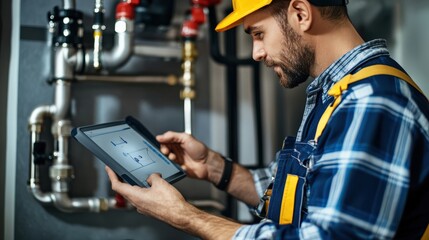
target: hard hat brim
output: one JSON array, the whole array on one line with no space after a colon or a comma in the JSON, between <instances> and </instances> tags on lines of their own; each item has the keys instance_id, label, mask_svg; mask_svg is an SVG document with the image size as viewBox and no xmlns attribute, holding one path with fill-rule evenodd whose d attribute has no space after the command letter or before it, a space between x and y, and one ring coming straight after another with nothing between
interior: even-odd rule
<instances>
[{"instance_id":1,"label":"hard hat brim","mask_svg":"<svg viewBox=\"0 0 429 240\"><path fill-rule=\"evenodd\" d=\"M271 0L263 0L265 1L261 1L257 4L252 7L245 10L235 10L232 12L219 22L215 29L218 32L222 32L228 30L241 24L243 20L243 18L252 13L271 3L273 1Z\"/></svg>"}]
</instances>

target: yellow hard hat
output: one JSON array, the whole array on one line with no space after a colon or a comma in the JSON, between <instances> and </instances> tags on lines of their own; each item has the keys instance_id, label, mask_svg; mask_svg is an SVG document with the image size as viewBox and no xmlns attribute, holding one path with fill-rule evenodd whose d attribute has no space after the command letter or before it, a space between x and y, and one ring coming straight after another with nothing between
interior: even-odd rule
<instances>
[{"instance_id":1,"label":"yellow hard hat","mask_svg":"<svg viewBox=\"0 0 429 240\"><path fill-rule=\"evenodd\" d=\"M260 9L265 6L269 5L273 0L232 0L233 12L227 16L216 26L215 30L218 32L222 32L241 24L244 17ZM345 6L349 0L307 0L312 4L316 6Z\"/></svg>"},{"instance_id":2,"label":"yellow hard hat","mask_svg":"<svg viewBox=\"0 0 429 240\"><path fill-rule=\"evenodd\" d=\"M232 0L233 10L233 12L232 12L227 16L216 26L215 30L218 32L222 32L232 28L241 24L244 17L254 12L271 3L273 1L271 0Z\"/></svg>"}]
</instances>

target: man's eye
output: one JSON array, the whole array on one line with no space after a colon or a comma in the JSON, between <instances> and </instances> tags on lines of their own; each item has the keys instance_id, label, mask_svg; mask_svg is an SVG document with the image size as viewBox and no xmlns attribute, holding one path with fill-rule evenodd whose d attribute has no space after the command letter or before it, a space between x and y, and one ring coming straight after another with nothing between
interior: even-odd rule
<instances>
[{"instance_id":1,"label":"man's eye","mask_svg":"<svg viewBox=\"0 0 429 240\"><path fill-rule=\"evenodd\" d=\"M253 34L253 37L256 39L262 39L263 35L261 32L257 32Z\"/></svg>"}]
</instances>

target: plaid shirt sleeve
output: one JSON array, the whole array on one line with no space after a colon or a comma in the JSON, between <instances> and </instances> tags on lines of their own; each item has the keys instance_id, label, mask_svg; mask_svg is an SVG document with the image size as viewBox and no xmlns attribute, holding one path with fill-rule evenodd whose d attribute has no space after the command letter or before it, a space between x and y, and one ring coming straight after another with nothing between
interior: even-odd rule
<instances>
[{"instance_id":1,"label":"plaid shirt sleeve","mask_svg":"<svg viewBox=\"0 0 429 240\"><path fill-rule=\"evenodd\" d=\"M271 162L267 168L256 169L254 170L249 170L252 175L259 198L262 198L264 192L268 186L271 182L275 174L276 168L277 168L277 164L275 161Z\"/></svg>"},{"instance_id":2,"label":"plaid shirt sleeve","mask_svg":"<svg viewBox=\"0 0 429 240\"><path fill-rule=\"evenodd\" d=\"M316 163L308 176L310 191L308 205L308 215L299 229L291 226L280 226L268 221L253 225L245 225L238 230L233 239L352 239L357 238L366 239L371 238L380 239L393 238L404 210L408 191L410 186L410 166L413 148L416 144L420 146L429 146L428 120L413 100L410 88L406 83L400 80L394 80L402 94L391 95L384 95L374 94L370 84L364 84L348 91L344 97L342 102L331 117L325 130L319 140L315 156Z\"/></svg>"}]
</instances>

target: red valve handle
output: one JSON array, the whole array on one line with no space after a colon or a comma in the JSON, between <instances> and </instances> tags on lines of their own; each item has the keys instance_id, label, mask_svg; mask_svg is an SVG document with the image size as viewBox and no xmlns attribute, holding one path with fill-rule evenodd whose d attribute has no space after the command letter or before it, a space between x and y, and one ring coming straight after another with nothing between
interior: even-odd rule
<instances>
[{"instance_id":1,"label":"red valve handle","mask_svg":"<svg viewBox=\"0 0 429 240\"><path fill-rule=\"evenodd\" d=\"M198 34L198 24L195 22L191 20L187 20L183 23L181 31L181 36L184 37L196 37Z\"/></svg>"},{"instance_id":2,"label":"red valve handle","mask_svg":"<svg viewBox=\"0 0 429 240\"><path fill-rule=\"evenodd\" d=\"M220 3L222 1L220 0L191 0L192 2L192 4L197 4L201 6L206 7L216 5Z\"/></svg>"},{"instance_id":3,"label":"red valve handle","mask_svg":"<svg viewBox=\"0 0 429 240\"><path fill-rule=\"evenodd\" d=\"M130 19L134 19L135 15L135 13L134 8L138 5L140 4L140 0L129 0L125 1L119 2L116 8L116 13L115 15L116 19L125 18Z\"/></svg>"},{"instance_id":4,"label":"red valve handle","mask_svg":"<svg viewBox=\"0 0 429 240\"><path fill-rule=\"evenodd\" d=\"M193 6L191 9L192 20L198 24L203 24L206 20L205 13L203 8L197 6Z\"/></svg>"},{"instance_id":5,"label":"red valve handle","mask_svg":"<svg viewBox=\"0 0 429 240\"><path fill-rule=\"evenodd\" d=\"M121 195L117 193L115 195L116 204L114 205L118 208L125 208L126 206L126 199Z\"/></svg>"}]
</instances>

